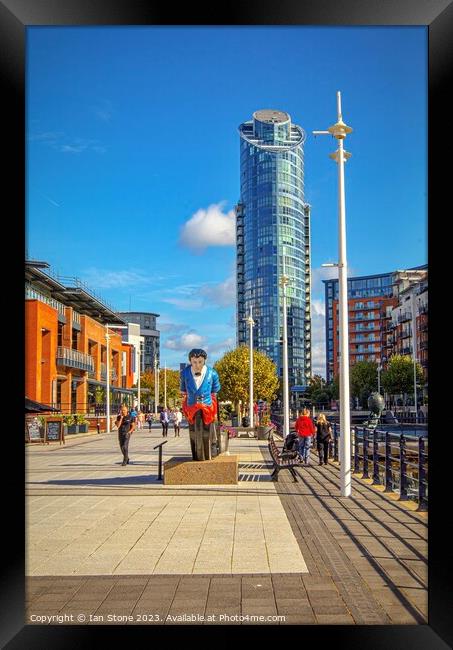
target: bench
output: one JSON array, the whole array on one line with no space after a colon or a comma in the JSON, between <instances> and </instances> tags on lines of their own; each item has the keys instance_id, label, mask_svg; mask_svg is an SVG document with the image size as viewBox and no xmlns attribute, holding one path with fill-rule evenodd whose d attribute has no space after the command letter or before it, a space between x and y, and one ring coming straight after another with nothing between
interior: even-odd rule
<instances>
[{"instance_id":1,"label":"bench","mask_svg":"<svg viewBox=\"0 0 453 650\"><path fill-rule=\"evenodd\" d=\"M278 474L281 469L288 469L294 478L294 482L298 482L297 474L293 468L300 465L300 457L298 453L290 452L284 452L279 450L271 433L269 437L269 451L274 465L274 469L271 475L272 480L278 481Z\"/></svg>"}]
</instances>

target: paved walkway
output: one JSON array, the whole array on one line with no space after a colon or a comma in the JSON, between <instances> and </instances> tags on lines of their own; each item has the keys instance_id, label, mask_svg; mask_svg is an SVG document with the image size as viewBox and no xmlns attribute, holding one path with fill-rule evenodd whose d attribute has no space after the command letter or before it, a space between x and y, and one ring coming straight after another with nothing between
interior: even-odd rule
<instances>
[{"instance_id":1,"label":"paved walkway","mask_svg":"<svg viewBox=\"0 0 453 650\"><path fill-rule=\"evenodd\" d=\"M387 624L424 623L427 619L427 514L415 512L354 477L352 498L339 498L339 465L300 467L298 484L281 471L278 483L270 481L271 464L266 441L231 439L230 452L239 454L240 480L237 486L165 486L157 480L157 452L151 449L162 440L158 428L135 433L130 444L131 464L122 468L116 433L102 434L57 445L27 447L27 622L56 622L49 617L66 615L65 623L80 623L76 616L85 616L85 622L146 624L153 623L304 623ZM180 439L170 434L163 448L164 459L189 453L188 431L182 430Z\"/></svg>"}]
</instances>

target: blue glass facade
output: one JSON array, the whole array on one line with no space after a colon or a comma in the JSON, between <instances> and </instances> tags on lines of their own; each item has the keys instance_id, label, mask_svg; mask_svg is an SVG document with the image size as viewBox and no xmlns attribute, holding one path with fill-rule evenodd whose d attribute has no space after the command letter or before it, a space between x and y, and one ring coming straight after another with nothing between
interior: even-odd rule
<instances>
[{"instance_id":1,"label":"blue glass facade","mask_svg":"<svg viewBox=\"0 0 453 650\"><path fill-rule=\"evenodd\" d=\"M240 200L236 208L237 222L237 335L239 345L248 343L248 330L245 320L252 305L255 324L254 333L254 346L264 352L276 363L280 377L282 374L282 293L280 282L283 271L283 255L286 275L290 278L287 290L288 320L288 361L290 385L306 384L311 375L310 262L310 207L304 202L304 160L303 145L306 135L300 127L292 123L289 115L281 111L264 110L253 113L253 120L244 123L239 127L240 139Z\"/></svg>"}]
</instances>

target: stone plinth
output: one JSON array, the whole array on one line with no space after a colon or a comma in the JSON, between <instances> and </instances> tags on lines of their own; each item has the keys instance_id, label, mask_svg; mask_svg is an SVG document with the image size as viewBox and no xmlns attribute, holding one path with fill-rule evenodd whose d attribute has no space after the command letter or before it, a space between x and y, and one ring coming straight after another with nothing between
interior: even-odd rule
<instances>
[{"instance_id":1,"label":"stone plinth","mask_svg":"<svg viewBox=\"0 0 453 650\"><path fill-rule=\"evenodd\" d=\"M213 459L204 461L195 461L191 460L186 457L174 457L163 464L163 484L168 485L201 485L238 484L238 457L234 455L227 455L221 454Z\"/></svg>"}]
</instances>

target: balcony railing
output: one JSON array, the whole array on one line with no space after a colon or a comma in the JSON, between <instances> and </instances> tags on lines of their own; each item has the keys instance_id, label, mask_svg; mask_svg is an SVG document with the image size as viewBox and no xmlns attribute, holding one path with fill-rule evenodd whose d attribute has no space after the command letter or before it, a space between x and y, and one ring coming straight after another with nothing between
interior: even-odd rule
<instances>
[{"instance_id":1,"label":"balcony railing","mask_svg":"<svg viewBox=\"0 0 453 650\"><path fill-rule=\"evenodd\" d=\"M399 315L398 318L398 323L400 323L411 320L412 318L412 316L410 312L406 312L404 313Z\"/></svg>"},{"instance_id":2,"label":"balcony railing","mask_svg":"<svg viewBox=\"0 0 453 650\"><path fill-rule=\"evenodd\" d=\"M74 311L72 313L72 321L80 325L81 320L80 319L80 315L78 312Z\"/></svg>"},{"instance_id":3,"label":"balcony railing","mask_svg":"<svg viewBox=\"0 0 453 650\"><path fill-rule=\"evenodd\" d=\"M49 305L55 309L64 316L65 313L65 306L58 301L45 295L38 291L34 288L29 285L25 287L25 298L32 299L36 299Z\"/></svg>"},{"instance_id":4,"label":"balcony railing","mask_svg":"<svg viewBox=\"0 0 453 650\"><path fill-rule=\"evenodd\" d=\"M101 378L105 380L106 380L107 376L107 368L105 363L101 363ZM116 380L118 376L115 368L110 367L110 379L112 380Z\"/></svg>"},{"instance_id":5,"label":"balcony railing","mask_svg":"<svg viewBox=\"0 0 453 650\"><path fill-rule=\"evenodd\" d=\"M93 357L89 355L70 348L62 347L58 347L56 361L57 365L75 368L90 372L94 372L94 361Z\"/></svg>"}]
</instances>

